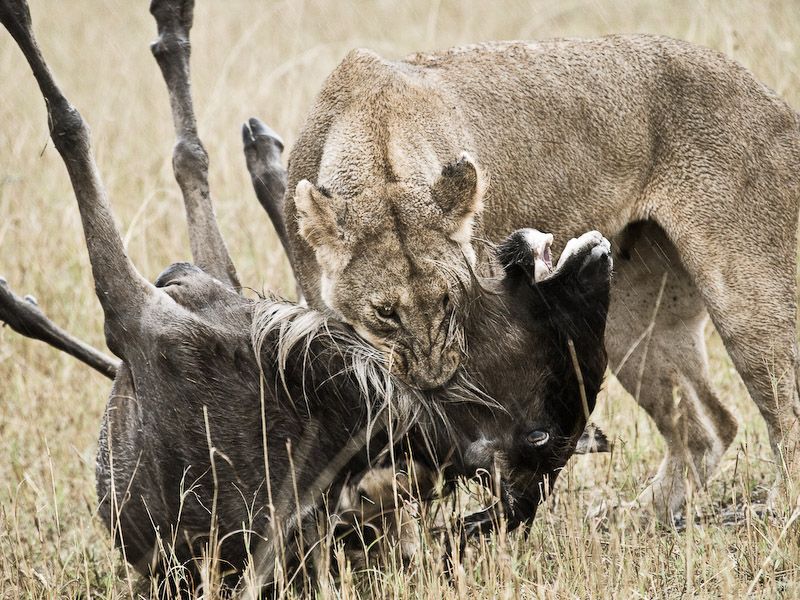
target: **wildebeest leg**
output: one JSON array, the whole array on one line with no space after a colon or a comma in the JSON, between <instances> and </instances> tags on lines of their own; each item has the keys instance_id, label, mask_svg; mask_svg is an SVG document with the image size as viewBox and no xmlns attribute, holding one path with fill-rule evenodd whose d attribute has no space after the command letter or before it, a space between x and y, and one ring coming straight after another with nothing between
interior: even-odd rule
<instances>
[{"instance_id":1,"label":"wildebeest leg","mask_svg":"<svg viewBox=\"0 0 800 600\"><path fill-rule=\"evenodd\" d=\"M197 135L189 84L189 51L188 32L191 25L192 3L156 1L150 6L159 26L160 38L151 48L162 70L169 92L177 140L173 155L173 164L176 178L182 190L189 224L189 233L195 260L214 276L235 289L240 288L232 261L221 237L208 190L207 175L208 159ZM0 320L7 323L22 335L42 340L72 355L112 379L116 374L118 363L59 328L44 315L36 304L19 298L3 282L0 286ZM4 3L3 8L7 19L28 19L23 6L12 8L10 3ZM17 28L20 35L24 34L24 23L18 23ZM102 286L104 296L109 288ZM30 55L36 56L35 46Z\"/></svg>"},{"instance_id":2,"label":"wildebeest leg","mask_svg":"<svg viewBox=\"0 0 800 600\"><path fill-rule=\"evenodd\" d=\"M12 291L4 278L0 277L0 322L6 323L15 331L24 336L43 341L54 347L75 357L111 379L115 378L119 363L73 336L56 325L41 311L35 299L31 296L21 298Z\"/></svg>"},{"instance_id":3,"label":"wildebeest leg","mask_svg":"<svg viewBox=\"0 0 800 600\"><path fill-rule=\"evenodd\" d=\"M297 490L291 491L294 481L292 473L273 494L275 505L270 507L274 517L270 520L273 539L259 545L241 579L237 592L237 598L244 600L259 598L262 590L268 584L275 585L275 567L279 557L295 555L303 562L306 558L300 555L306 550L299 542L299 538L319 516L318 509L324 504L320 491L329 488L343 467L357 452L362 452L369 442L369 436L383 430L383 425L377 422L374 427L368 427L353 435L334 457L330 458L327 464L318 469L315 480L306 490L301 498L296 495ZM320 421L312 421L300 442L296 445L293 466L297 472L302 471L312 458L306 449L312 447L312 442L325 428Z\"/></svg>"},{"instance_id":4,"label":"wildebeest leg","mask_svg":"<svg viewBox=\"0 0 800 600\"><path fill-rule=\"evenodd\" d=\"M122 239L115 225L109 203L92 154L89 128L79 113L62 94L44 60L33 35L29 9L25 1L0 0L0 20L16 41L29 63L47 105L51 137L67 168L78 203L97 293L105 314L106 336L110 349L121 357L119 341L129 335L124 322L131 321L139 315L149 299L155 295L155 288L138 273L126 254Z\"/></svg>"},{"instance_id":5,"label":"wildebeest leg","mask_svg":"<svg viewBox=\"0 0 800 600\"><path fill-rule=\"evenodd\" d=\"M150 10L157 23L159 39L151 45L152 52L161 70L168 89L176 139L173 154L173 170L184 197L190 244L194 262L209 274L237 290L241 288L233 262L220 232L211 197L208 181L208 156L198 136L192 100L189 73L190 42L189 35L193 17L194 0L152 0Z\"/></svg>"},{"instance_id":6,"label":"wildebeest leg","mask_svg":"<svg viewBox=\"0 0 800 600\"><path fill-rule=\"evenodd\" d=\"M242 126L242 134L247 167L251 177L257 198L267 213L286 252L290 257L290 252L284 220L284 197L287 173L280 160L284 147L282 139L270 128L257 118L251 118Z\"/></svg>"},{"instance_id":7,"label":"wildebeest leg","mask_svg":"<svg viewBox=\"0 0 800 600\"><path fill-rule=\"evenodd\" d=\"M246 162L257 198L267 213L280 240L293 270L294 266L284 220L284 198L287 182L287 173L280 160L284 147L282 139L270 128L257 118L252 118L242 126L242 135ZM302 291L298 284L296 288L298 303L303 301Z\"/></svg>"},{"instance_id":8,"label":"wildebeest leg","mask_svg":"<svg viewBox=\"0 0 800 600\"><path fill-rule=\"evenodd\" d=\"M653 224L638 224L629 241L619 240L623 255L615 261L616 273L613 281L608 326L616 334L607 338L609 366L625 387L653 419L665 441L665 455L655 478L639 496L639 502L666 522L674 517L685 499L685 479L687 475L696 484L703 485L716 469L723 454L734 438L737 428L736 420L719 399L710 381L703 331L707 316L703 299L678 258L676 250L660 228Z\"/></svg>"}]
</instances>

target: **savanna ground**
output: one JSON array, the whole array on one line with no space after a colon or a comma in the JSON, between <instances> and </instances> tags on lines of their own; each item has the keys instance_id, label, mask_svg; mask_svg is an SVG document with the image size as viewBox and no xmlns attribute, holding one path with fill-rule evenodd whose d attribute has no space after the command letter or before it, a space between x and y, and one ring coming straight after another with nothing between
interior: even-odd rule
<instances>
[{"instance_id":1,"label":"savanna ground","mask_svg":"<svg viewBox=\"0 0 800 600\"><path fill-rule=\"evenodd\" d=\"M293 284L282 250L252 192L242 156L239 127L249 116L260 116L291 144L314 94L325 76L352 47L369 46L392 58L414 51L489 39L593 36L621 32L657 32L717 48L741 62L800 109L800 6L793 0L694 1L630 0L502 1L471 0L347 2L286 0L271 2L199 3L193 31L193 85L201 136L211 156L211 183L222 228L244 283L258 290L273 289L291 296ZM320 593L329 597L449 598L454 597L606 598L757 598L800 597L800 549L797 532L780 519L753 519L736 526L704 524L677 531L642 524L634 513L620 508L609 521L586 517L594 506L632 500L655 472L663 448L651 422L612 379L599 398L594 420L616 441L613 454L575 458L529 532L474 549L455 583L447 583L432 560L363 574L346 574ZM95 511L94 453L109 382L72 358L0 328L0 598L129 597L145 587L125 569ZM74 2L32 1L35 31L58 80L92 127L98 162L134 264L151 280L170 262L190 259L182 206L170 169L172 135L166 91L147 44L157 37L146 3L117 0ZM74 198L63 165L48 138L44 106L28 67L4 30L0 34L0 271L17 292L34 294L52 319L87 342L104 349L101 309L96 299ZM694 493L692 515L713 515L728 506L764 497L775 472L764 426L710 326L708 336L712 373L722 395L740 416L740 432L708 488ZM747 263L746 246L742 248L742 268L759 268Z\"/></svg>"}]
</instances>

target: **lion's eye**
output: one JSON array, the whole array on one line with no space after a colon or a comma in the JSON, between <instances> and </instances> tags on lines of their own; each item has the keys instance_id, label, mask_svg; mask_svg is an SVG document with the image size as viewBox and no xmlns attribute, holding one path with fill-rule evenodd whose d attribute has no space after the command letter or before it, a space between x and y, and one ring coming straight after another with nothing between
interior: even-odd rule
<instances>
[{"instance_id":1,"label":"lion's eye","mask_svg":"<svg viewBox=\"0 0 800 600\"><path fill-rule=\"evenodd\" d=\"M396 318L396 313L394 307L390 306L378 306L376 309L377 313L382 317L388 319Z\"/></svg>"},{"instance_id":2,"label":"lion's eye","mask_svg":"<svg viewBox=\"0 0 800 600\"><path fill-rule=\"evenodd\" d=\"M540 447L544 445L549 441L550 437L549 432L536 430L528 433L526 437L526 441L533 446Z\"/></svg>"}]
</instances>

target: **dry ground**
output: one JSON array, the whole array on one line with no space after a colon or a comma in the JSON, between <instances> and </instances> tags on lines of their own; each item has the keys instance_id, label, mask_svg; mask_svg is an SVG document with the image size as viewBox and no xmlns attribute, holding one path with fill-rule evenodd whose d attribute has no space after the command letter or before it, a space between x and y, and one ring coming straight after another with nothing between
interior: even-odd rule
<instances>
[{"instance_id":1,"label":"dry ground","mask_svg":"<svg viewBox=\"0 0 800 600\"><path fill-rule=\"evenodd\" d=\"M717 0L674 2L667 0L456 1L388 0L365 2L299 1L240 2L205 2L197 7L193 35L193 81L201 135L211 155L211 182L222 227L243 281L255 288L292 292L291 280L278 243L252 193L241 152L239 126L248 116L259 116L284 136L288 148L321 80L353 46L370 46L387 56L487 39L592 36L618 32L651 32L682 38L719 49L743 63L800 109L800 6L793 0ZM455 597L606 598L741 598L800 597L798 533L779 520L757 520L737 526L704 525L677 532L643 526L625 510L615 511L613 522L585 518L591 506L633 499L657 468L662 446L650 421L612 380L600 398L594 419L617 441L614 454L575 459L528 536L515 536L475 551L455 585L446 584L438 571L423 563L364 575L346 575L321 592L328 597L450 598ZM0 598L129 597L134 588L95 515L94 466L96 439L109 382L69 357L2 328L0 346ZM154 278L164 266L189 257L181 204L169 163L172 138L165 88L147 46L156 34L145 3L120 0L69 2L38 0L31 3L36 32L59 81L92 126L99 164L132 258L147 277ZM94 345L103 347L102 314L95 296L76 206L64 169L48 137L43 103L21 55L5 32L0 32L0 272L17 291L34 294L53 320ZM708 334L714 380L742 420L739 434L708 489L696 492L694 512L706 514L764 493L773 471L764 428L712 330Z\"/></svg>"}]
</instances>

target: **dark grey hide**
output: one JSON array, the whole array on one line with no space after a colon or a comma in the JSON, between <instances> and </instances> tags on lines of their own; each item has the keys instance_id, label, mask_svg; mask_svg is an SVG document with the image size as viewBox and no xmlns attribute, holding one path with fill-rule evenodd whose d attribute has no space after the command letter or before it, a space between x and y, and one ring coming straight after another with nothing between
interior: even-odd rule
<instances>
[{"instance_id":1,"label":"dark grey hide","mask_svg":"<svg viewBox=\"0 0 800 600\"><path fill-rule=\"evenodd\" d=\"M292 556L300 555L298 536L307 524L316 522L324 506L333 512L340 489L360 473L385 461L390 417L386 409L387 388L392 390L394 430L408 432L394 444L398 457L412 450L415 460L451 479L500 470L501 504L511 527L532 520L541 498L572 453L587 419L569 342L573 344L589 412L600 388L607 359L602 344L608 300L610 262L607 252L592 246L582 247L547 279L535 284L522 259L527 253L523 236L513 236L500 248L507 274L473 300L468 323L469 362L451 389L423 396L389 375L376 355L338 322L323 323L313 311L277 301L250 302L191 264L172 265L155 284L176 302L152 306L140 334L116 350L124 360L114 384L100 438L97 479L101 515L124 549L127 560L143 573L160 572L157 532L178 561L190 567L215 529L221 542L219 554L231 567L233 584L246 561L243 527L251 533L250 552L275 538L270 522L269 491L280 513L282 542ZM262 343L263 412L259 369L249 335L255 311L266 308L282 318ZM495 511L468 516L468 534L489 531L497 519ZM310 324L290 349L279 344L279 338L304 317ZM497 403L468 390L471 379ZM268 457L270 491L265 480L265 453Z\"/></svg>"}]
</instances>

